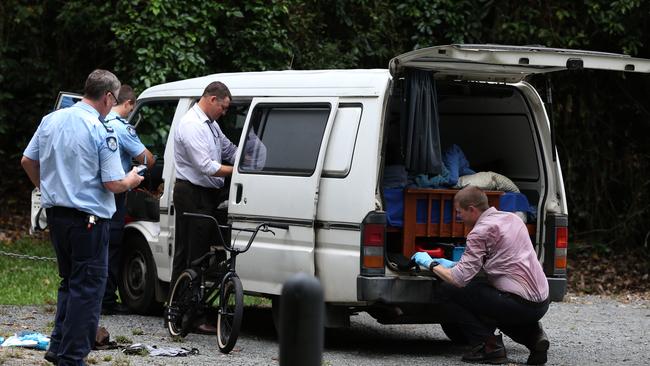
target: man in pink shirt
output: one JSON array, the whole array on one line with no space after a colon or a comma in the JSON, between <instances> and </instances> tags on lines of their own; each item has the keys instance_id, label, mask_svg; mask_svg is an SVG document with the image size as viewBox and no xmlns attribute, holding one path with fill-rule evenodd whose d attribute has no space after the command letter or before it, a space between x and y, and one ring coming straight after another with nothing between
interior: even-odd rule
<instances>
[{"instance_id":1,"label":"man in pink shirt","mask_svg":"<svg viewBox=\"0 0 650 366\"><path fill-rule=\"evenodd\" d=\"M539 322L547 311L549 293L547 279L538 260L525 225L521 219L512 213L499 211L489 206L485 193L476 187L468 186L457 192L454 201L455 208L465 223L472 228L468 235L465 253L458 262L437 258L433 259L423 252L417 253L412 257L418 264L430 269L445 282L441 287L440 295L443 300L443 306L459 325L462 332L473 347L469 352L463 355L462 361L499 364L508 362L501 335L494 335L496 327L517 342L526 346L531 352L526 364L544 364L547 360L548 340ZM482 268L488 281L475 277Z\"/></svg>"}]
</instances>

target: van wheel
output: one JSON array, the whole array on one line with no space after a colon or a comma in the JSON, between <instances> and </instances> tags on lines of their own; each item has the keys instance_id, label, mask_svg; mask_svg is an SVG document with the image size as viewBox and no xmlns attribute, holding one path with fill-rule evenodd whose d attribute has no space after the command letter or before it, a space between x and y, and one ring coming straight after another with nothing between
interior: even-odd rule
<instances>
[{"instance_id":1,"label":"van wheel","mask_svg":"<svg viewBox=\"0 0 650 366\"><path fill-rule=\"evenodd\" d=\"M442 329L445 334L453 343L461 345L465 345L469 343L468 340L462 331L457 323L443 323L441 325Z\"/></svg>"},{"instance_id":2,"label":"van wheel","mask_svg":"<svg viewBox=\"0 0 650 366\"><path fill-rule=\"evenodd\" d=\"M155 300L155 290L157 277L155 265L148 245L142 237L133 235L129 235L124 238L123 246L125 251L122 261L119 284L120 293L122 302L135 312L139 314L147 314L157 309L159 305Z\"/></svg>"}]
</instances>

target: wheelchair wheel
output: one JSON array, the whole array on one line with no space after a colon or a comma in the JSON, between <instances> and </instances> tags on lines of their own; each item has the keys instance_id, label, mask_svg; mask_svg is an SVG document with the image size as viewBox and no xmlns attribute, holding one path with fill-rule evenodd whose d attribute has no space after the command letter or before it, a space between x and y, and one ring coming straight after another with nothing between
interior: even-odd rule
<instances>
[{"instance_id":1,"label":"wheelchair wheel","mask_svg":"<svg viewBox=\"0 0 650 366\"><path fill-rule=\"evenodd\" d=\"M184 337L190 332L193 321L194 311L198 297L198 285L196 282L198 275L194 270L188 269L180 274L173 286L165 313L167 326L170 335Z\"/></svg>"},{"instance_id":2,"label":"wheelchair wheel","mask_svg":"<svg viewBox=\"0 0 650 366\"><path fill-rule=\"evenodd\" d=\"M219 350L223 353L229 353L233 348L237 340L241 326L244 305L243 294L243 288L240 279L236 276L231 276L222 284L217 325L217 341Z\"/></svg>"}]
</instances>

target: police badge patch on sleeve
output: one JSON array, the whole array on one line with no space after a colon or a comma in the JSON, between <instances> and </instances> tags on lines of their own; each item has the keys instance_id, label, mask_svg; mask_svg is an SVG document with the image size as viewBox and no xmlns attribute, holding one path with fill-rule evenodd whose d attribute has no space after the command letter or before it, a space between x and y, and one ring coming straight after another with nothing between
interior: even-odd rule
<instances>
[{"instance_id":1,"label":"police badge patch on sleeve","mask_svg":"<svg viewBox=\"0 0 650 366\"><path fill-rule=\"evenodd\" d=\"M127 125L127 130L130 135L133 136L137 136L137 132L136 132L135 128L130 125L128 127Z\"/></svg>"},{"instance_id":2,"label":"police badge patch on sleeve","mask_svg":"<svg viewBox=\"0 0 650 366\"><path fill-rule=\"evenodd\" d=\"M106 142L108 147L111 151L116 151L118 147L117 139L113 136L110 136L106 138Z\"/></svg>"}]
</instances>

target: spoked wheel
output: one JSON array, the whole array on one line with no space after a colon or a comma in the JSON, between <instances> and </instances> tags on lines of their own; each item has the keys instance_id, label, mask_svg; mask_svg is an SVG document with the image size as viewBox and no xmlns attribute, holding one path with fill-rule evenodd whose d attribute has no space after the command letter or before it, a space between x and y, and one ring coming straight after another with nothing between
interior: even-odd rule
<instances>
[{"instance_id":1,"label":"spoked wheel","mask_svg":"<svg viewBox=\"0 0 650 366\"><path fill-rule=\"evenodd\" d=\"M223 353L229 353L234 346L237 340L241 326L244 302L243 297L243 288L240 279L236 276L231 276L226 280L221 289L222 293L220 299L219 310L217 322L217 338L219 350Z\"/></svg>"},{"instance_id":2,"label":"spoked wheel","mask_svg":"<svg viewBox=\"0 0 650 366\"><path fill-rule=\"evenodd\" d=\"M167 328L171 336L177 336L184 337L189 333L193 321L194 311L198 293L198 285L196 282L197 274L194 270L188 269L180 274L173 286L167 306L166 313Z\"/></svg>"}]
</instances>

